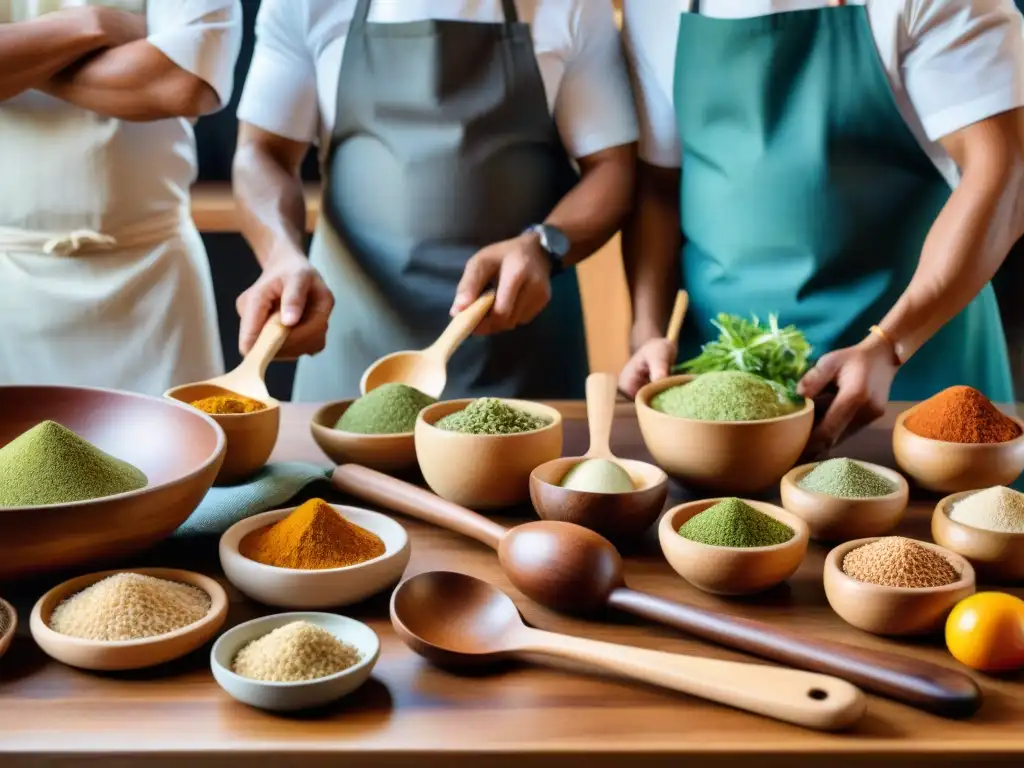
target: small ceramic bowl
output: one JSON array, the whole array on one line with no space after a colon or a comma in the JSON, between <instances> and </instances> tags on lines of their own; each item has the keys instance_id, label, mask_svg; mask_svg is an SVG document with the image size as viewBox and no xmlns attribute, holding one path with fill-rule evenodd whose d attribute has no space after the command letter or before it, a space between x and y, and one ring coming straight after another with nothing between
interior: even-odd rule
<instances>
[{"instance_id":1,"label":"small ceramic bowl","mask_svg":"<svg viewBox=\"0 0 1024 768\"><path fill-rule=\"evenodd\" d=\"M267 407L262 410L245 414L206 414L220 426L226 437L226 450L224 460L214 483L218 485L229 485L248 478L265 466L277 442L280 424L280 414L279 401L272 399L261 400ZM213 396L238 396L238 394L211 384L187 384L170 389L165 393L165 397L188 404L197 400Z\"/></svg>"},{"instance_id":2,"label":"small ceramic bowl","mask_svg":"<svg viewBox=\"0 0 1024 768\"><path fill-rule=\"evenodd\" d=\"M637 417L645 445L659 466L686 485L736 495L755 493L776 485L784 474L796 464L810 437L814 418L814 403L809 399L794 413L773 419L754 421L702 421L669 416L650 407L651 398L663 391L692 381L693 376L674 376L646 385L636 395Z\"/></svg>"},{"instance_id":3,"label":"small ceramic bowl","mask_svg":"<svg viewBox=\"0 0 1024 768\"><path fill-rule=\"evenodd\" d=\"M949 516L954 504L978 491L970 491L951 495L939 501L935 508L931 522L932 537L936 543L966 558L977 570L982 577L998 582L1009 583L1024 581L1024 533L1012 533L992 531L978 528L952 520Z\"/></svg>"},{"instance_id":4,"label":"small ceramic bowl","mask_svg":"<svg viewBox=\"0 0 1024 768\"><path fill-rule=\"evenodd\" d=\"M549 425L530 432L502 435L477 435L457 433L437 428L434 424L442 418L465 408L472 400L467 399L437 403L420 412L415 430L415 445L418 462L426 484L439 496L458 505L477 510L509 507L528 501L530 493L530 475L535 468L562 455L562 415L554 408L530 401L504 400L511 406L548 420Z\"/></svg>"},{"instance_id":5,"label":"small ceramic bowl","mask_svg":"<svg viewBox=\"0 0 1024 768\"><path fill-rule=\"evenodd\" d=\"M746 595L766 590L786 580L794 574L804 559L808 546L808 528L802 519L775 505L749 500L743 502L757 510L773 517L791 528L795 532L791 539L781 544L764 547L724 547L704 544L684 538L677 532L686 521L723 500L717 498L692 502L672 508L662 517L658 531L661 548L671 567L686 580L703 591L725 595Z\"/></svg>"},{"instance_id":6,"label":"small ceramic bowl","mask_svg":"<svg viewBox=\"0 0 1024 768\"><path fill-rule=\"evenodd\" d=\"M353 507L332 505L335 510L349 521L379 536L385 544L384 554L372 560L341 568L310 570L281 568L260 563L240 555L239 546L243 538L251 532L277 522L292 512L294 508L266 512L238 522L222 535L219 546L220 561L227 579L248 597L265 604L279 607L315 609L339 607L357 603L397 584L410 560L410 547L407 533L399 523L383 514Z\"/></svg>"},{"instance_id":7,"label":"small ceramic bowl","mask_svg":"<svg viewBox=\"0 0 1024 768\"><path fill-rule=\"evenodd\" d=\"M668 477L660 468L645 462L614 458L615 462L624 468L635 485L635 491L620 493L603 493L574 490L561 487L560 483L568 471L588 457L554 459L536 468L530 475L530 496L540 519L572 523L588 528L612 539L633 537L649 529L663 510L668 491Z\"/></svg>"},{"instance_id":8,"label":"small ceramic bowl","mask_svg":"<svg viewBox=\"0 0 1024 768\"><path fill-rule=\"evenodd\" d=\"M906 480L898 472L882 466L863 462L857 462L867 469L889 480L894 487L893 492L884 496L863 498L831 496L801 488L799 483L818 463L805 464L792 470L783 477L780 487L782 504L785 509L807 522L811 538L826 541L842 541L886 534L898 525L908 504L909 490Z\"/></svg>"},{"instance_id":9,"label":"small ceramic bowl","mask_svg":"<svg viewBox=\"0 0 1024 768\"><path fill-rule=\"evenodd\" d=\"M934 588L906 588L883 586L857 580L842 571L842 562L847 554L858 547L877 541L881 536L848 541L839 545L830 551L826 558L823 574L825 593L829 603L837 614L851 625L873 634L893 636L922 635L939 629L956 603L975 592L975 573L970 564L962 557L942 547L921 541L915 542L945 556L960 574L960 579L952 584Z\"/></svg>"},{"instance_id":10,"label":"small ceramic bowl","mask_svg":"<svg viewBox=\"0 0 1024 768\"><path fill-rule=\"evenodd\" d=\"M369 626L350 618L329 613L296 612L279 614L258 618L239 625L225 632L215 643L211 652L211 670L216 681L230 696L247 705L271 711L294 711L322 706L340 699L356 690L369 679L380 654L380 639ZM293 682L265 682L241 676L231 670L234 658L244 646L278 628L297 621L306 621L327 630L338 639L355 647L362 657L355 665L335 674L309 681Z\"/></svg>"},{"instance_id":11,"label":"small ceramic bowl","mask_svg":"<svg viewBox=\"0 0 1024 768\"><path fill-rule=\"evenodd\" d=\"M905 425L906 419L920 406L914 406L898 416L893 433L893 449L898 466L921 487L930 491L948 494L995 486L1011 486L1024 470L1024 433L1016 439L1002 443L980 444L950 443L923 437L909 430ZM1014 420L1024 429L1024 422Z\"/></svg>"},{"instance_id":12,"label":"small ceramic bowl","mask_svg":"<svg viewBox=\"0 0 1024 768\"><path fill-rule=\"evenodd\" d=\"M6 601L0 598L0 625L5 625L6 629L0 635L0 658L4 655L10 646L16 633L17 625L17 614L13 606Z\"/></svg>"},{"instance_id":13,"label":"small ceramic bowl","mask_svg":"<svg viewBox=\"0 0 1024 768\"><path fill-rule=\"evenodd\" d=\"M161 568L138 568L107 571L80 576L60 584L43 595L34 605L30 618L30 631L38 646L51 657L70 666L97 671L114 671L147 668L177 659L197 649L214 637L223 624L227 615L228 601L224 589L213 579L193 572ZM191 585L207 593L211 599L211 608L202 619L173 632L149 638L135 640L104 642L84 639L61 634L50 628L49 624L53 611L60 602L106 577L123 572L130 572Z\"/></svg>"},{"instance_id":14,"label":"small ceramic bowl","mask_svg":"<svg viewBox=\"0 0 1024 768\"><path fill-rule=\"evenodd\" d=\"M335 429L334 426L355 400L347 399L326 404L314 413L310 426L312 435L316 443L335 464L354 463L386 473L405 474L417 467L414 435L412 431L405 433L378 435L359 434Z\"/></svg>"}]
</instances>

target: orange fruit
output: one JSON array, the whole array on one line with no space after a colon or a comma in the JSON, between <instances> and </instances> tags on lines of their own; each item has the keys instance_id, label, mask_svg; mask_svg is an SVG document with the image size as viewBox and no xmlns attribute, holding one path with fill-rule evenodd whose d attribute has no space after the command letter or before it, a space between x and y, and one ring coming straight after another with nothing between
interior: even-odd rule
<instances>
[{"instance_id":1,"label":"orange fruit","mask_svg":"<svg viewBox=\"0 0 1024 768\"><path fill-rule=\"evenodd\" d=\"M946 643L950 652L957 660L973 669L990 672L1003 672L1024 668L1024 600L1005 593L993 592L981 592L964 599L955 606L947 620L945 630Z\"/></svg>"}]
</instances>

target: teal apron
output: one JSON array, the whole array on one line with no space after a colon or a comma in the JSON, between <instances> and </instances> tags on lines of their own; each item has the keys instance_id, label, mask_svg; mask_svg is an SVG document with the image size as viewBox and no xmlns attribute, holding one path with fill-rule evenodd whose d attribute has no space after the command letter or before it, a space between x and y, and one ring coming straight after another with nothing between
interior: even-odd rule
<instances>
[{"instance_id":1,"label":"teal apron","mask_svg":"<svg viewBox=\"0 0 1024 768\"><path fill-rule=\"evenodd\" d=\"M701 16L698 3L681 17L677 50L674 100L683 151L681 200L683 281L691 295L691 316L680 354L693 356L714 331L709 321L719 312L766 317L772 311L805 331L817 355L857 343L888 312L910 281L929 230L952 191L908 128L895 103L863 6L832 7L739 19L718 19ZM951 385L969 384L1000 403L1014 400L1006 342L993 290L987 285L975 300L915 354L898 373L890 396L896 400L921 400Z\"/></svg>"}]
</instances>

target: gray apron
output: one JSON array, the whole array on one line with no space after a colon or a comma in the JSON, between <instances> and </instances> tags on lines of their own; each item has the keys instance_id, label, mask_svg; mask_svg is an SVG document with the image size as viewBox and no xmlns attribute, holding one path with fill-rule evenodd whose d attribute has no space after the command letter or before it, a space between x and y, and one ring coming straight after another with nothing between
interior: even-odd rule
<instances>
[{"instance_id":1,"label":"gray apron","mask_svg":"<svg viewBox=\"0 0 1024 768\"><path fill-rule=\"evenodd\" d=\"M294 399L314 401L356 396L364 368L386 353L427 347L446 327L456 287L468 260L481 247L517 236L530 224L542 222L578 179L551 118L528 24L519 23L513 0L503 0L504 22L495 23L431 20L403 23L367 23L371 0L359 0L346 42L339 79L336 124L324 157L324 188L321 223L314 238L310 259L336 297L324 353L299 361ZM532 398L582 397L588 366L581 306L574 269L552 280L552 303L534 322L501 335L469 338L450 361L445 397L506 396Z\"/></svg>"}]
</instances>

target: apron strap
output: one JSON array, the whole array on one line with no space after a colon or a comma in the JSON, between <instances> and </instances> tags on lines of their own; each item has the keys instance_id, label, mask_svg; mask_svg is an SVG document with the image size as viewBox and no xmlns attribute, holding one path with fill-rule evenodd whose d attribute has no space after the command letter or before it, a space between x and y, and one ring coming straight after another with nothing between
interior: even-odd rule
<instances>
[{"instance_id":1,"label":"apron strap","mask_svg":"<svg viewBox=\"0 0 1024 768\"><path fill-rule=\"evenodd\" d=\"M519 19L518 12L514 0L502 0L503 10L506 24L513 24L518 23Z\"/></svg>"},{"instance_id":2,"label":"apron strap","mask_svg":"<svg viewBox=\"0 0 1024 768\"><path fill-rule=\"evenodd\" d=\"M352 19L350 27L350 31L359 32L364 28L367 22L372 0L358 0ZM502 0L502 5L505 23L509 25L518 23L519 19L518 12L514 0Z\"/></svg>"}]
</instances>

